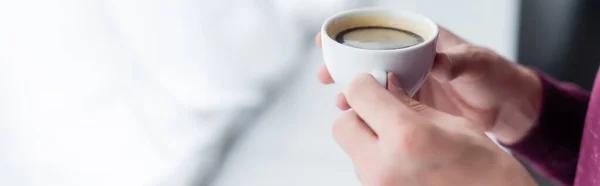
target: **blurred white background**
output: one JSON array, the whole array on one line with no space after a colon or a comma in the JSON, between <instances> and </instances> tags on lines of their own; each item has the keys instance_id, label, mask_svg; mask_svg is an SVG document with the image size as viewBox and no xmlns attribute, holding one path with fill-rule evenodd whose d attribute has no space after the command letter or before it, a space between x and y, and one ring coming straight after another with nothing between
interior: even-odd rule
<instances>
[{"instance_id":1,"label":"blurred white background","mask_svg":"<svg viewBox=\"0 0 600 186\"><path fill-rule=\"evenodd\" d=\"M162 0L0 0L0 185L32 186L63 185L224 185L358 185L349 161L330 137L330 124L338 113L333 104L338 89L317 84L315 73L322 62L320 54L313 44L314 35L325 18L334 13L356 7L378 5L419 12L471 41L491 48L511 59L515 57L518 1L466 0L384 0L371 2L355 0Z\"/></svg>"}]
</instances>

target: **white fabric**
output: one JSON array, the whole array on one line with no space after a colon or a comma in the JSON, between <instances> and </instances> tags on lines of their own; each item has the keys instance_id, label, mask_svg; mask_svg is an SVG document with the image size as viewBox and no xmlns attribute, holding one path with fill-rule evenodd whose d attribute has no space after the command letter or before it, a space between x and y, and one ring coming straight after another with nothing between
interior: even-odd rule
<instances>
[{"instance_id":1,"label":"white fabric","mask_svg":"<svg viewBox=\"0 0 600 186\"><path fill-rule=\"evenodd\" d=\"M303 18L296 6L319 7L314 4L327 1L273 1L251 0L208 1L168 0L20 0L16 1L2 0L0 4L0 185L29 186L111 185L115 186L158 185L189 185L202 175L215 156L213 147L239 109L259 107L264 100L264 88L290 71L291 59L302 47L307 26L321 24L310 20L317 20L344 6L333 6L344 2L340 0L331 1L328 8L320 8Z\"/></svg>"}]
</instances>

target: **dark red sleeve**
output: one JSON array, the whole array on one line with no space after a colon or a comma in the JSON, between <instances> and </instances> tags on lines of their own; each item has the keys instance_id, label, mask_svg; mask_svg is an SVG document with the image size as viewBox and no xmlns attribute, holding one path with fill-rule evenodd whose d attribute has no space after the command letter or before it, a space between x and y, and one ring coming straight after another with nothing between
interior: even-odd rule
<instances>
[{"instance_id":1,"label":"dark red sleeve","mask_svg":"<svg viewBox=\"0 0 600 186\"><path fill-rule=\"evenodd\" d=\"M515 144L505 146L510 149L518 156L526 160L538 171L566 185L573 185L576 173L580 145L589 99L589 93L572 84L560 83L540 73L543 91L542 106L538 120L527 136L522 140Z\"/></svg>"}]
</instances>

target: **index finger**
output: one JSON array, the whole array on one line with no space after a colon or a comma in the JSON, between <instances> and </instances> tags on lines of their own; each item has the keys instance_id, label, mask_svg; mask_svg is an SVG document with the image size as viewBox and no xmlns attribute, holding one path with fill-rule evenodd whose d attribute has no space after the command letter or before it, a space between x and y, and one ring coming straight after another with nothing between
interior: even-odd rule
<instances>
[{"instance_id":1,"label":"index finger","mask_svg":"<svg viewBox=\"0 0 600 186\"><path fill-rule=\"evenodd\" d=\"M393 121L398 118L397 115L403 112L408 112L411 110L406 108L406 107L386 89L379 85L375 79L370 75L366 74L361 74L351 84L346 93L346 97L349 104L354 111L372 128L375 133L380 134L384 133L387 131L397 131L393 129L401 121Z\"/></svg>"}]
</instances>

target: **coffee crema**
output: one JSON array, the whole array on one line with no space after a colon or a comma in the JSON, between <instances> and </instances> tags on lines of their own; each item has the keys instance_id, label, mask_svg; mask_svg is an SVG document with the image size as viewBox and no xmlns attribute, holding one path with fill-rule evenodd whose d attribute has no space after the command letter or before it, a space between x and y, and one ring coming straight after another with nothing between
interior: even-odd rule
<instances>
[{"instance_id":1,"label":"coffee crema","mask_svg":"<svg viewBox=\"0 0 600 186\"><path fill-rule=\"evenodd\" d=\"M358 27L347 29L336 35L335 40L340 43L349 46L362 49L381 50L389 50L405 48L424 42L424 38L419 35L409 31L391 27L371 26L366 26L364 27Z\"/></svg>"}]
</instances>

